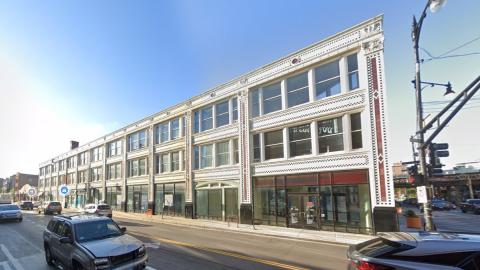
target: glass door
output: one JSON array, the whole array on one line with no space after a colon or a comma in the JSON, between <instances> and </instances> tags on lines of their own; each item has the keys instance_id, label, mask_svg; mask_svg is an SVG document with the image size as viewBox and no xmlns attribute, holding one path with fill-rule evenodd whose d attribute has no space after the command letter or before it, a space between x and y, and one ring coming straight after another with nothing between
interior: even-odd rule
<instances>
[{"instance_id":1,"label":"glass door","mask_svg":"<svg viewBox=\"0 0 480 270\"><path fill-rule=\"evenodd\" d=\"M133 211L136 212L140 212L141 208L141 192L135 191L133 193Z\"/></svg>"},{"instance_id":2,"label":"glass door","mask_svg":"<svg viewBox=\"0 0 480 270\"><path fill-rule=\"evenodd\" d=\"M318 195L302 194L288 194L288 221L289 227L307 229L318 229L319 221L319 202Z\"/></svg>"}]
</instances>

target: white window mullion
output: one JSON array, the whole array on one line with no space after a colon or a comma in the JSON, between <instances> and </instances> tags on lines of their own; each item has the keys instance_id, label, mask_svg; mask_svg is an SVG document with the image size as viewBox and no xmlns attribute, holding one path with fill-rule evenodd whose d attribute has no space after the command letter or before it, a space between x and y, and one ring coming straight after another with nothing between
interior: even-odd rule
<instances>
[{"instance_id":1,"label":"white window mullion","mask_svg":"<svg viewBox=\"0 0 480 270\"><path fill-rule=\"evenodd\" d=\"M261 162L265 161L265 146L264 133L259 133L260 155L260 160Z\"/></svg>"},{"instance_id":2,"label":"white window mullion","mask_svg":"<svg viewBox=\"0 0 480 270\"><path fill-rule=\"evenodd\" d=\"M284 110L288 108L288 100L287 87L286 80L282 80L281 83L281 96L282 110Z\"/></svg>"},{"instance_id":3,"label":"white window mullion","mask_svg":"<svg viewBox=\"0 0 480 270\"><path fill-rule=\"evenodd\" d=\"M311 128L311 139L312 151L312 155L316 156L317 155L319 154L318 137L318 125L317 121L314 121L310 124Z\"/></svg>"},{"instance_id":4,"label":"white window mullion","mask_svg":"<svg viewBox=\"0 0 480 270\"><path fill-rule=\"evenodd\" d=\"M228 108L229 120L229 124L232 124L233 122L233 98L230 98L228 101Z\"/></svg>"},{"instance_id":5,"label":"white window mullion","mask_svg":"<svg viewBox=\"0 0 480 270\"><path fill-rule=\"evenodd\" d=\"M283 135L283 143L284 159L288 159L289 157L289 139L288 128L284 128L282 129Z\"/></svg>"},{"instance_id":6,"label":"white window mullion","mask_svg":"<svg viewBox=\"0 0 480 270\"><path fill-rule=\"evenodd\" d=\"M211 106L212 110L212 129L215 129L217 127L216 122L216 105L214 104Z\"/></svg>"},{"instance_id":7,"label":"white window mullion","mask_svg":"<svg viewBox=\"0 0 480 270\"><path fill-rule=\"evenodd\" d=\"M259 116L263 115L264 114L263 103L263 88L259 88L258 91L258 97L259 101L258 99L259 105Z\"/></svg>"},{"instance_id":8,"label":"white window mullion","mask_svg":"<svg viewBox=\"0 0 480 270\"><path fill-rule=\"evenodd\" d=\"M216 147L216 143L212 143L212 153L211 151L212 159L212 167L217 167L217 160L216 155L217 157Z\"/></svg>"},{"instance_id":9,"label":"white window mullion","mask_svg":"<svg viewBox=\"0 0 480 270\"><path fill-rule=\"evenodd\" d=\"M352 148L351 143L351 128L349 120L351 120L350 119L349 115L346 114L342 116L343 134L344 147L344 151L351 151Z\"/></svg>"},{"instance_id":10,"label":"white window mullion","mask_svg":"<svg viewBox=\"0 0 480 270\"><path fill-rule=\"evenodd\" d=\"M229 165L234 165L234 157L235 159L234 152L234 148L233 139L230 139L229 142Z\"/></svg>"},{"instance_id":11,"label":"white window mullion","mask_svg":"<svg viewBox=\"0 0 480 270\"><path fill-rule=\"evenodd\" d=\"M340 79L341 93L346 93L349 91L348 72L348 66L347 59L346 57L342 57L339 61L339 71Z\"/></svg>"},{"instance_id":12,"label":"white window mullion","mask_svg":"<svg viewBox=\"0 0 480 270\"><path fill-rule=\"evenodd\" d=\"M309 101L311 102L315 101L316 96L315 89L315 74L314 69L312 69L308 71L308 78L309 96Z\"/></svg>"}]
</instances>

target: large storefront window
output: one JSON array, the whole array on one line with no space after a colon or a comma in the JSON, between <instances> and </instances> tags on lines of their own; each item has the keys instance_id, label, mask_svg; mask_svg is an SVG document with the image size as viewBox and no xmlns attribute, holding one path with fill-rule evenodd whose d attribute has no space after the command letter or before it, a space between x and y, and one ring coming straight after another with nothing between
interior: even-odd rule
<instances>
[{"instance_id":1,"label":"large storefront window","mask_svg":"<svg viewBox=\"0 0 480 270\"><path fill-rule=\"evenodd\" d=\"M155 184L155 214L175 215L180 216L184 216L185 200L185 183L173 183L169 184Z\"/></svg>"},{"instance_id":2,"label":"large storefront window","mask_svg":"<svg viewBox=\"0 0 480 270\"><path fill-rule=\"evenodd\" d=\"M107 187L106 198L106 203L109 204L112 210L119 210L121 209L122 195L122 191L120 186L116 186L114 187Z\"/></svg>"},{"instance_id":3,"label":"large storefront window","mask_svg":"<svg viewBox=\"0 0 480 270\"><path fill-rule=\"evenodd\" d=\"M219 185L218 188L214 187L206 189L196 189L196 214L197 218L211 219L220 220L233 220L238 219L238 188L221 188ZM222 199L223 195L225 197Z\"/></svg>"},{"instance_id":4,"label":"large storefront window","mask_svg":"<svg viewBox=\"0 0 480 270\"><path fill-rule=\"evenodd\" d=\"M254 179L254 215L256 223L306 229L337 231L357 233L372 233L372 214L370 202L368 179L368 172L364 170L354 170L328 173L293 175L283 176L259 177Z\"/></svg>"},{"instance_id":5,"label":"large storefront window","mask_svg":"<svg viewBox=\"0 0 480 270\"><path fill-rule=\"evenodd\" d=\"M84 208L85 204L86 191L84 190L77 190L75 203L75 207L78 208Z\"/></svg>"},{"instance_id":6,"label":"large storefront window","mask_svg":"<svg viewBox=\"0 0 480 270\"><path fill-rule=\"evenodd\" d=\"M90 188L89 191L89 197L88 202L91 203L96 203L98 204L102 199L102 190L99 188Z\"/></svg>"},{"instance_id":7,"label":"large storefront window","mask_svg":"<svg viewBox=\"0 0 480 270\"><path fill-rule=\"evenodd\" d=\"M137 185L133 186L127 186L127 211L130 212L143 213L147 210L148 204L148 185Z\"/></svg>"}]
</instances>

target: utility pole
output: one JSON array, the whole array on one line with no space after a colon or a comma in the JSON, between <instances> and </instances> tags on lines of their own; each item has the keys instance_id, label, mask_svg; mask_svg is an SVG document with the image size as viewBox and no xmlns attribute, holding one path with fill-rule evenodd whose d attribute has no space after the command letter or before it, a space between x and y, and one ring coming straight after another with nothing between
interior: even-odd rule
<instances>
[{"instance_id":1,"label":"utility pole","mask_svg":"<svg viewBox=\"0 0 480 270\"><path fill-rule=\"evenodd\" d=\"M419 43L421 30L423 22L426 16L427 9L433 0L428 0L418 22L414 15L412 29L412 37L415 61L415 80L416 102L416 108L417 134L416 140L418 147L419 166L418 171L423 180L422 181L423 186L428 183L428 177L426 165L426 150L423 146L424 142L424 133L419 131L423 130L423 115L422 94L420 70ZM425 223L425 230L430 231L434 230L430 204L431 200L431 194L427 189L427 202L423 204Z\"/></svg>"}]
</instances>

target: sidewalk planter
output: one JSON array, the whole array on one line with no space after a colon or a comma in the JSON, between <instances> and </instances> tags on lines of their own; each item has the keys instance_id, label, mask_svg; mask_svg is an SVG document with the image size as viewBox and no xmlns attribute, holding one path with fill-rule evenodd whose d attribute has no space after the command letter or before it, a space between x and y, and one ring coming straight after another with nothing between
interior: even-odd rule
<instances>
[{"instance_id":1,"label":"sidewalk planter","mask_svg":"<svg viewBox=\"0 0 480 270\"><path fill-rule=\"evenodd\" d=\"M406 214L407 218L406 219L406 224L408 228L412 228L421 229L422 227L421 217L417 216L415 212L411 210L408 210Z\"/></svg>"}]
</instances>

